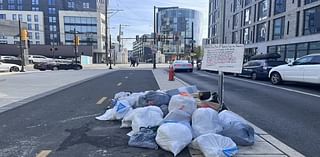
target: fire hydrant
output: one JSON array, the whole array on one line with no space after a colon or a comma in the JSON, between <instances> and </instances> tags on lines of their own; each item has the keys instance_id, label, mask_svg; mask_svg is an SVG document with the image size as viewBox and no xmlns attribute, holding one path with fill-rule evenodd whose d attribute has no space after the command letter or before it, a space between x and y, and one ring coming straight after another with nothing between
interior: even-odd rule
<instances>
[{"instance_id":1,"label":"fire hydrant","mask_svg":"<svg viewBox=\"0 0 320 157\"><path fill-rule=\"evenodd\" d=\"M173 67L174 66L170 66L169 69L169 81L174 81L174 75L175 75Z\"/></svg>"}]
</instances>

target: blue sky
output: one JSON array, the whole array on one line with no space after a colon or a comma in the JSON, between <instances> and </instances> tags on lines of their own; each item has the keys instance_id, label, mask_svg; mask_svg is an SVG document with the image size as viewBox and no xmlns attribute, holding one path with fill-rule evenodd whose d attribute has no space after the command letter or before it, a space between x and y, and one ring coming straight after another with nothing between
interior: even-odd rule
<instances>
[{"instance_id":1,"label":"blue sky","mask_svg":"<svg viewBox=\"0 0 320 157\"><path fill-rule=\"evenodd\" d=\"M118 9L123 10L113 15L110 19L110 25L113 39L114 43L116 40L115 38L119 31L119 24L130 25L127 27L123 27L124 37L134 37L137 35L147 34L153 32L153 6L162 7L170 7L177 6L181 8L188 8L197 10L201 12L202 20L201 28L202 32L202 36L203 38L207 37L208 9L209 0L110 0L110 4L109 9ZM135 40L124 40L124 44L128 49L132 49L132 42Z\"/></svg>"}]
</instances>

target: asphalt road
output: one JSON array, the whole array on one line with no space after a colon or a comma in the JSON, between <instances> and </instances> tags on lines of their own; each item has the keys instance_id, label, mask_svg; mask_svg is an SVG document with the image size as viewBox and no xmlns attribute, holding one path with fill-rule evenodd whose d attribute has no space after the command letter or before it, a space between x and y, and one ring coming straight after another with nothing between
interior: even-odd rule
<instances>
[{"instance_id":1,"label":"asphalt road","mask_svg":"<svg viewBox=\"0 0 320 157\"><path fill-rule=\"evenodd\" d=\"M155 90L159 89L158 85L153 75L152 71L144 70L120 70L71 87L48 96L31 102L17 108L4 112L0 114L0 157L33 157L38 153L48 149L50 157L98 157L102 156L133 157L160 157L173 156L172 154L161 149L157 150L142 149L133 147L128 147L127 144L129 137L125 135L131 130L127 129L120 129L120 122L116 121L96 121L95 117L104 113L115 93L122 91L131 91L135 92L149 90ZM190 156L186 148L179 156L184 157ZM104 97L108 99L101 104L96 103Z\"/></svg>"},{"instance_id":2,"label":"asphalt road","mask_svg":"<svg viewBox=\"0 0 320 157\"><path fill-rule=\"evenodd\" d=\"M314 85L298 85L290 83L285 85L275 87L268 82L264 81L253 81L243 78L236 78L232 76L225 76L225 104L233 111L244 117L248 120L269 133L289 146L297 150L308 157L318 157L320 153L320 86ZM195 71L192 73L176 73L176 76L189 84L196 85L201 90L217 91L218 87L218 76L217 74L200 71Z\"/></svg>"}]
</instances>

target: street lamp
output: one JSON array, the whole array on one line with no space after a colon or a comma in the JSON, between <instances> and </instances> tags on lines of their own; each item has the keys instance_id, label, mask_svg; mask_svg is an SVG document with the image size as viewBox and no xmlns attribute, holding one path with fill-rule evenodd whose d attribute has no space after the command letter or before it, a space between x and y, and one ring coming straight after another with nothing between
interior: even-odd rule
<instances>
[{"instance_id":1,"label":"street lamp","mask_svg":"<svg viewBox=\"0 0 320 157\"><path fill-rule=\"evenodd\" d=\"M124 27L128 27L130 25L120 24L119 27L119 32L118 39L117 39L119 43L119 54L121 51L121 35L123 35L123 32L120 30ZM115 64L115 58L116 60L115 55L115 50L114 53L114 66Z\"/></svg>"}]
</instances>

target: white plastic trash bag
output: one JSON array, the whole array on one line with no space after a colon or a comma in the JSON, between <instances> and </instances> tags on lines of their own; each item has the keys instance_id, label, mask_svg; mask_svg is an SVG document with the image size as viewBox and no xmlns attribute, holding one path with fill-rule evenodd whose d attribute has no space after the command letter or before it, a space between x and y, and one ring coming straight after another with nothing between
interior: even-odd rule
<instances>
[{"instance_id":1,"label":"white plastic trash bag","mask_svg":"<svg viewBox=\"0 0 320 157\"><path fill-rule=\"evenodd\" d=\"M175 95L171 97L171 100L170 100L168 109L169 111L170 112L174 110L182 110L192 115L192 114L196 109L196 100L191 96Z\"/></svg>"},{"instance_id":2,"label":"white plastic trash bag","mask_svg":"<svg viewBox=\"0 0 320 157\"><path fill-rule=\"evenodd\" d=\"M172 152L174 155L175 156L181 152L192 140L192 134L190 128L189 128L183 124L177 123L165 123L160 126L157 131L156 141L157 143L162 149Z\"/></svg>"},{"instance_id":3,"label":"white plastic trash bag","mask_svg":"<svg viewBox=\"0 0 320 157\"><path fill-rule=\"evenodd\" d=\"M131 95L119 98L119 100L127 100L132 107L138 106L139 101L139 97L145 95L145 93L132 93Z\"/></svg>"},{"instance_id":4,"label":"white plastic trash bag","mask_svg":"<svg viewBox=\"0 0 320 157\"><path fill-rule=\"evenodd\" d=\"M131 92L118 92L120 93L116 93L114 97L114 99L118 99L123 97L127 97L127 96L131 95Z\"/></svg>"},{"instance_id":5,"label":"white plastic trash bag","mask_svg":"<svg viewBox=\"0 0 320 157\"><path fill-rule=\"evenodd\" d=\"M220 120L223 125L227 125L233 122L237 121L247 124L249 123L243 118L237 114L231 111L227 110L224 110L220 112L219 115L218 114Z\"/></svg>"},{"instance_id":6,"label":"white plastic trash bag","mask_svg":"<svg viewBox=\"0 0 320 157\"><path fill-rule=\"evenodd\" d=\"M131 120L132 122L131 126L133 131L128 134L129 136L135 133L139 132L141 127L150 127L159 126L161 122L163 119L163 114L160 108L156 106L150 106L146 107L134 109L126 119L127 121Z\"/></svg>"},{"instance_id":7,"label":"white plastic trash bag","mask_svg":"<svg viewBox=\"0 0 320 157\"><path fill-rule=\"evenodd\" d=\"M131 128L132 123L131 116L132 118L132 114L134 110L130 110L123 118L121 122L121 124L120 128Z\"/></svg>"},{"instance_id":8,"label":"white plastic trash bag","mask_svg":"<svg viewBox=\"0 0 320 157\"><path fill-rule=\"evenodd\" d=\"M199 92L199 91L196 86L184 86L186 87L182 87L178 88L178 91L181 93L185 92L191 94Z\"/></svg>"},{"instance_id":9,"label":"white plastic trash bag","mask_svg":"<svg viewBox=\"0 0 320 157\"><path fill-rule=\"evenodd\" d=\"M193 113L192 118L192 126L195 137L197 137L204 134L211 133L217 133L221 131L222 131L222 126L221 126L219 121L218 112L210 108L199 108Z\"/></svg>"},{"instance_id":10,"label":"white plastic trash bag","mask_svg":"<svg viewBox=\"0 0 320 157\"><path fill-rule=\"evenodd\" d=\"M205 134L198 137L192 141L191 147L198 149L203 153L205 157L231 157L235 155L238 151L237 145L228 137L225 137L217 134L211 133L207 134Z\"/></svg>"},{"instance_id":11,"label":"white plastic trash bag","mask_svg":"<svg viewBox=\"0 0 320 157\"><path fill-rule=\"evenodd\" d=\"M113 109L109 109L102 115L95 118L98 120L116 120L115 113L114 115L114 110Z\"/></svg>"},{"instance_id":12,"label":"white plastic trash bag","mask_svg":"<svg viewBox=\"0 0 320 157\"><path fill-rule=\"evenodd\" d=\"M132 107L130 105L128 101L124 100L121 100L117 101L117 102L113 109L114 109L115 116L117 120L121 120L131 109L132 111Z\"/></svg>"},{"instance_id":13,"label":"white plastic trash bag","mask_svg":"<svg viewBox=\"0 0 320 157\"><path fill-rule=\"evenodd\" d=\"M170 112L169 112L165 118L163 119L163 123L181 123L186 125L191 128L190 124L191 118L191 114L188 113L184 111L180 110L174 110Z\"/></svg>"}]
</instances>

